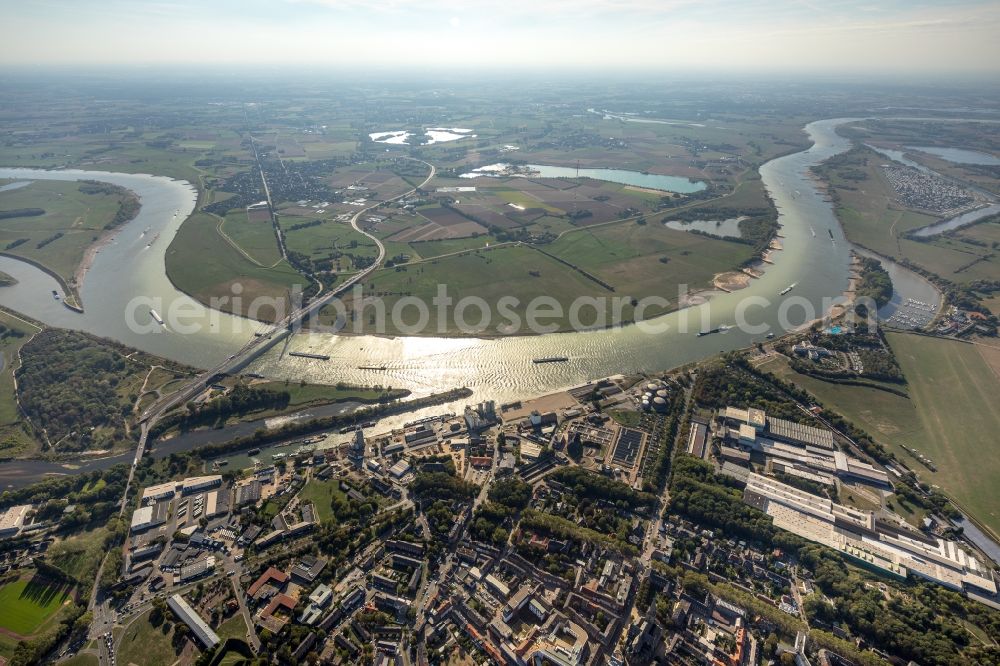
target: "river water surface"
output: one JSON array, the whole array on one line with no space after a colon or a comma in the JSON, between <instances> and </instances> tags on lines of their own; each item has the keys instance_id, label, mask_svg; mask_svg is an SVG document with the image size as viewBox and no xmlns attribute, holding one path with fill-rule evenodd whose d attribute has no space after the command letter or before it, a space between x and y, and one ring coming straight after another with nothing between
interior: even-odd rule
<instances>
[{"instance_id":1,"label":"river water surface","mask_svg":"<svg viewBox=\"0 0 1000 666\"><path fill-rule=\"evenodd\" d=\"M651 334L636 326L600 331L491 339L412 337L339 336L325 333L301 333L292 337L289 350L306 349L331 356L329 362L287 356L279 345L248 368L265 375L334 383L341 381L406 388L418 395L464 385L477 392L473 399L516 400L538 395L607 375L636 371L659 371L763 339L766 332L780 333L781 312L793 325L805 323L807 315L821 313L824 300L840 295L847 286L850 249L828 202L819 194L807 169L848 148L849 143L834 131L844 118L812 122L806 129L815 144L808 150L775 159L760 167L762 178L779 211L784 250L773 255L774 265L744 290L713 295L707 303L661 317L654 322L664 330ZM186 363L204 367L222 360L250 338L257 324L207 309L174 288L165 275L164 255L180 223L194 209L195 191L189 184L162 177L97 172L0 169L0 179L65 179L96 178L134 189L142 200L142 211L100 252L86 278L81 294L86 313L73 313L50 296L58 286L48 275L16 259L0 258L0 269L17 278L19 283L0 292L0 303L51 325L83 330ZM195 333L176 333L168 317L166 330L152 326L146 303L129 306L136 295L148 300L162 314L181 305L201 326ZM759 329L696 337L696 331L734 323L739 309ZM566 363L533 364L533 357L568 356ZM749 297L757 297L763 304L746 307ZM782 297L779 292L794 283L796 288ZM127 320L137 321L146 330L136 330ZM365 371L360 366L386 368ZM678 294L662 295L675 301Z\"/></svg>"},{"instance_id":2,"label":"river water surface","mask_svg":"<svg viewBox=\"0 0 1000 666\"><path fill-rule=\"evenodd\" d=\"M713 294L707 302L657 318L654 334L637 325L599 331L491 339L463 338L347 336L305 332L292 337L286 350L278 344L247 369L266 376L329 383L343 382L408 389L417 396L465 385L474 391L470 403L490 398L501 403L533 397L619 373L656 372L764 340L767 333L783 333L782 319L791 327L806 324L846 289L851 251L831 208L808 174L809 168L850 147L834 130L848 118L812 122L805 128L814 143L808 150L777 158L760 167L761 177L779 212L783 250L772 255L774 264L742 291ZM0 291L0 303L51 325L83 330L185 363L208 368L237 350L260 325L241 318L210 311L174 288L164 273L164 255L179 225L194 209L196 194L191 185L163 177L83 171L51 171L3 168L0 179L97 179L128 187L141 196L142 210L97 256L81 291L85 314L72 312L50 296L57 283L42 271L14 259L0 257L0 269L18 279L18 284ZM136 295L148 300L162 314L180 305L202 327L196 332L179 334L168 319L166 329L150 325L149 305L129 306ZM735 323L741 311L752 328L697 337L698 331ZM328 362L287 355L295 349L330 355ZM567 363L534 364L532 358L566 355ZM432 408L429 412L456 411L461 405ZM128 325L128 319L138 320L145 330ZM782 297L778 293L794 283L794 289ZM662 295L676 302L678 294Z\"/></svg>"}]
</instances>

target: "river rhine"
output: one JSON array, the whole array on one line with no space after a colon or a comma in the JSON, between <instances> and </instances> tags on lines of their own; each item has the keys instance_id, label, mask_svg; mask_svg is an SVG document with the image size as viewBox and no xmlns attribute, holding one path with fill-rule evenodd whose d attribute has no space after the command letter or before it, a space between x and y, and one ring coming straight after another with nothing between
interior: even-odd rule
<instances>
[{"instance_id":1,"label":"river rhine","mask_svg":"<svg viewBox=\"0 0 1000 666\"><path fill-rule=\"evenodd\" d=\"M810 123L805 129L814 143L809 149L771 160L760 168L761 177L779 212L783 250L772 255L774 264L742 291L713 294L707 302L653 320L659 330L653 334L638 326L587 332L490 339L460 339L417 337L338 336L326 333L296 334L285 351L279 344L247 369L267 376L330 383L340 382L408 388L417 396L464 385L475 391L471 401L492 399L502 403L541 395L618 373L661 371L765 339L766 333L783 333L782 319L794 326L805 324L846 290L851 250L829 204L808 175L809 168L850 147L834 130L849 119L830 119ZM196 194L190 184L163 177L97 172L0 168L0 179L98 179L130 188L140 196L143 209L97 256L80 292L86 313L74 313L52 298L51 291L60 288L50 276L23 262L0 256L0 269L18 279L18 285L0 290L0 304L51 325L79 329L194 366L208 367L234 352L260 324L207 309L174 288L164 273L164 254L181 223L194 209ZM150 324L148 302L161 314L183 307L187 320L200 323L200 331L184 334L167 329L133 330L126 321ZM756 330L732 330L698 338L697 331L736 323L739 312ZM329 361L291 357L284 353L295 349L330 355ZM566 363L533 364L532 359L547 356L568 356ZM145 300L130 309L130 301L138 296ZM794 289L782 297L779 292L794 283ZM434 409L455 411L458 405ZM663 296L676 301L677 293Z\"/></svg>"}]
</instances>

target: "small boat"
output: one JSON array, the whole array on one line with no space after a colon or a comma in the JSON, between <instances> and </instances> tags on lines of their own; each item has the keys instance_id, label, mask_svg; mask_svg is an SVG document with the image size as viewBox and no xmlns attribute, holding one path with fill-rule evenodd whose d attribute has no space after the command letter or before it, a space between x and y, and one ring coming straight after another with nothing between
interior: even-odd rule
<instances>
[{"instance_id":1,"label":"small boat","mask_svg":"<svg viewBox=\"0 0 1000 666\"><path fill-rule=\"evenodd\" d=\"M779 295L784 295L788 293L797 286L797 283L792 283L792 284L788 286L779 292Z\"/></svg>"},{"instance_id":2,"label":"small boat","mask_svg":"<svg viewBox=\"0 0 1000 666\"><path fill-rule=\"evenodd\" d=\"M59 300L60 297L57 291L56 290L52 290L52 293L53 297L55 300Z\"/></svg>"},{"instance_id":3,"label":"small boat","mask_svg":"<svg viewBox=\"0 0 1000 666\"><path fill-rule=\"evenodd\" d=\"M812 228L810 228L813 238L814 237L816 236L815 230Z\"/></svg>"},{"instance_id":4,"label":"small boat","mask_svg":"<svg viewBox=\"0 0 1000 666\"><path fill-rule=\"evenodd\" d=\"M258 448L253 448L246 453L250 456L256 455L260 453L260 449Z\"/></svg>"},{"instance_id":5,"label":"small boat","mask_svg":"<svg viewBox=\"0 0 1000 666\"><path fill-rule=\"evenodd\" d=\"M766 337L769 339L773 339L775 336L776 335L772 332L769 332Z\"/></svg>"}]
</instances>

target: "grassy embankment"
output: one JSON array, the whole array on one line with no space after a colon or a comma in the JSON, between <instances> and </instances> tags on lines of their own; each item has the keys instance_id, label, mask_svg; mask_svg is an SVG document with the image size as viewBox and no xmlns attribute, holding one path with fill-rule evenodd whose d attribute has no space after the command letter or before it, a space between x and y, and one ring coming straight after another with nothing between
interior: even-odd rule
<instances>
[{"instance_id":1,"label":"grassy embankment","mask_svg":"<svg viewBox=\"0 0 1000 666\"><path fill-rule=\"evenodd\" d=\"M0 457L22 455L36 447L36 441L24 424L17 402L14 375L20 365L18 354L23 346L40 328L4 311L0 311L0 325L8 329L0 337L0 355L2 355L2 368L0 368Z\"/></svg>"},{"instance_id":2,"label":"grassy embankment","mask_svg":"<svg viewBox=\"0 0 1000 666\"><path fill-rule=\"evenodd\" d=\"M358 386L344 384L336 385L314 384L300 382L264 381L253 384L254 388L266 389L288 393L290 397L288 404L284 409L268 409L244 415L244 419L256 420L298 411L306 408L342 402L353 401L368 403L375 403L385 398L400 399L410 394L409 390Z\"/></svg>"}]
</instances>

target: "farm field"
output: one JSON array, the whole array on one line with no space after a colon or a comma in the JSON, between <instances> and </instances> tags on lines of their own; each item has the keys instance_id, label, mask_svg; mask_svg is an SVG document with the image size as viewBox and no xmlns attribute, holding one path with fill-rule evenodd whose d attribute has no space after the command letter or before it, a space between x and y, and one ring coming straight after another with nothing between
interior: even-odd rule
<instances>
[{"instance_id":1,"label":"farm field","mask_svg":"<svg viewBox=\"0 0 1000 666\"><path fill-rule=\"evenodd\" d=\"M0 587L0 627L14 633L25 637L37 633L40 628L61 609L64 603L68 600L71 589L65 583L53 583L41 578L25 575Z\"/></svg>"},{"instance_id":2,"label":"farm field","mask_svg":"<svg viewBox=\"0 0 1000 666\"><path fill-rule=\"evenodd\" d=\"M448 335L530 333L527 329L512 331L498 307L499 299L508 295L520 301L510 310L524 321L527 303L538 296L554 297L562 308L562 315L544 323L554 323L557 330L572 330L568 311L573 300L580 296L624 299L622 321L630 321L634 314L630 299L654 295L669 299L668 310L677 308L679 284L687 284L692 291L709 286L714 275L748 260L752 253L751 246L668 229L659 224L639 225L632 221L591 230L583 230L567 234L552 244L536 248L507 245L417 262L376 272L365 284L365 294L382 296L388 314L403 297L417 297L430 305L440 285L448 285L453 297L478 296L492 306L488 324L482 329L464 328L451 316L446 317L446 330L437 332L436 323L422 334L443 333ZM404 319L402 331L389 320L384 334L398 334L418 323L416 310L402 311ZM593 308L581 310L578 319L586 326L595 325ZM573 264L612 286L613 291L566 264ZM480 320L478 309L471 309L465 317L471 326ZM371 331L374 323L367 311L361 329ZM659 306L647 309L642 316L648 317L665 311ZM334 312L329 308L323 312L330 321ZM354 330L354 321L349 321L349 330ZM613 310L608 300L608 317Z\"/></svg>"},{"instance_id":3,"label":"farm field","mask_svg":"<svg viewBox=\"0 0 1000 666\"><path fill-rule=\"evenodd\" d=\"M354 230L349 223L325 219L322 224L306 227L297 225L287 218L281 222L285 237L286 247L291 252L301 253L310 259L316 267L325 266L338 273L345 272L355 272L370 264L378 254L378 248L370 239Z\"/></svg>"},{"instance_id":4,"label":"farm field","mask_svg":"<svg viewBox=\"0 0 1000 666\"><path fill-rule=\"evenodd\" d=\"M217 231L218 219L208 214L195 214L182 225L166 253L166 269L168 277L178 288L207 304L214 298L233 297L232 286L238 283L243 287L240 314L244 314L253 297L264 296L281 300L286 298L287 291L295 285L305 286L305 279L283 260L271 268L262 267L249 260L223 238ZM227 302L218 309L233 312L233 303ZM266 317L272 314L262 310L258 316Z\"/></svg>"},{"instance_id":5,"label":"farm field","mask_svg":"<svg viewBox=\"0 0 1000 666\"><path fill-rule=\"evenodd\" d=\"M243 250L254 262L263 267L272 267L282 259L268 211L264 209L259 209L247 211L238 209L228 213L219 227L220 231Z\"/></svg>"},{"instance_id":6,"label":"farm field","mask_svg":"<svg viewBox=\"0 0 1000 666\"><path fill-rule=\"evenodd\" d=\"M494 250L474 252L378 271L365 283L365 293L381 295L386 310L389 314L402 297L413 296L430 305L438 290L438 285L447 285L455 297L478 296L490 304L489 324L482 330L463 330L452 316L447 317L444 331L437 331L436 318L422 334L497 334L503 332L497 329L507 321L500 316L497 304L501 297L513 295L521 301L511 309L523 321L527 303L535 297L550 296L567 306L578 295L612 295L577 272L570 270L555 260L527 247L502 247ZM403 329L417 323L415 310L402 311ZM465 317L473 327L480 318L478 309L472 307ZM367 319L359 323L363 330L374 330L374 320ZM403 333L387 318L387 334ZM333 310L327 307L322 313L332 321ZM353 321L348 328L353 330Z\"/></svg>"},{"instance_id":7,"label":"farm field","mask_svg":"<svg viewBox=\"0 0 1000 666\"><path fill-rule=\"evenodd\" d=\"M546 249L553 254L596 275L613 286L617 294L639 298L654 294L664 296L676 304L678 285L687 285L690 290L701 289L710 284L714 276L738 266L752 257L752 248L748 245L670 229L659 223L623 223L569 233L563 236Z\"/></svg>"}]
</instances>

